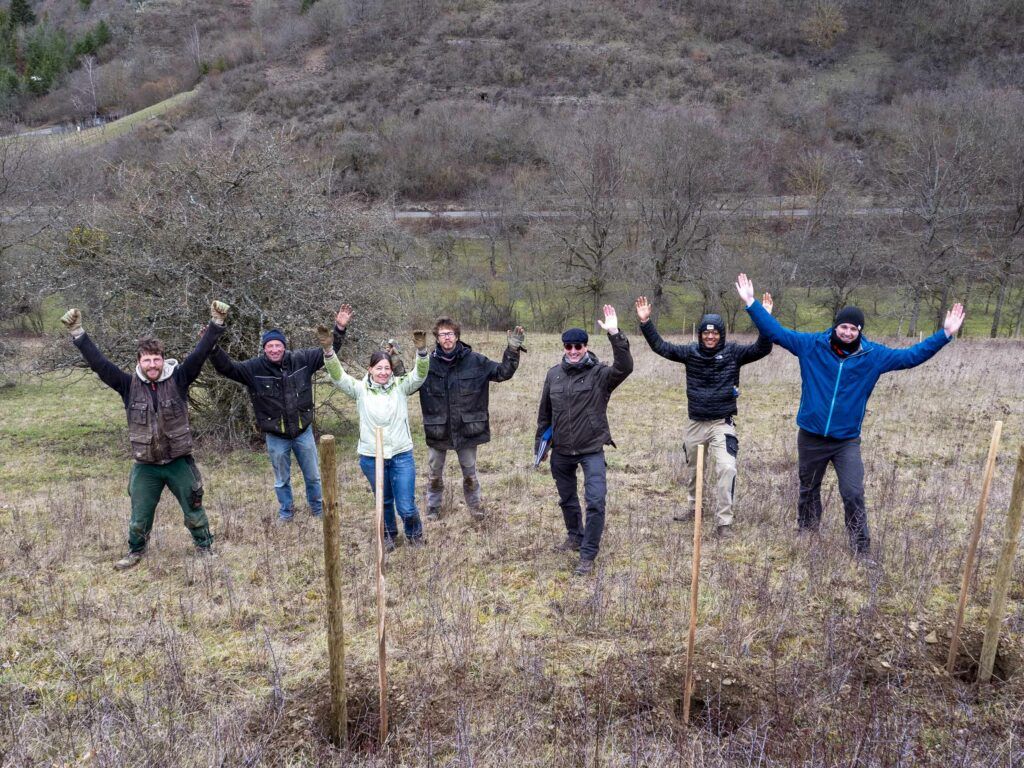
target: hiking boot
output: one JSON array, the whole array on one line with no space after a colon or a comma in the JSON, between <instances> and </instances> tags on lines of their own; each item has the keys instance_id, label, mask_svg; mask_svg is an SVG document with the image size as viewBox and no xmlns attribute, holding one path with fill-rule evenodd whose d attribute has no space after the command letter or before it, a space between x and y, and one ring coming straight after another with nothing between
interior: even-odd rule
<instances>
[{"instance_id":1,"label":"hiking boot","mask_svg":"<svg viewBox=\"0 0 1024 768\"><path fill-rule=\"evenodd\" d=\"M288 524L292 522L294 516L293 513L289 514L280 514L280 512L275 521L275 524L279 526L283 526Z\"/></svg>"},{"instance_id":2,"label":"hiking boot","mask_svg":"<svg viewBox=\"0 0 1024 768\"><path fill-rule=\"evenodd\" d=\"M468 507L468 511L470 515L474 520L479 521L486 519L487 515L486 511L483 507L478 505L479 506L472 506Z\"/></svg>"},{"instance_id":3,"label":"hiking boot","mask_svg":"<svg viewBox=\"0 0 1024 768\"><path fill-rule=\"evenodd\" d=\"M716 529L716 534L719 539L728 539L733 537L734 533L730 525L718 525Z\"/></svg>"},{"instance_id":4,"label":"hiking boot","mask_svg":"<svg viewBox=\"0 0 1024 768\"><path fill-rule=\"evenodd\" d=\"M440 520L442 516L440 507L428 507L426 514L426 518L431 521L436 522Z\"/></svg>"},{"instance_id":5,"label":"hiking boot","mask_svg":"<svg viewBox=\"0 0 1024 768\"><path fill-rule=\"evenodd\" d=\"M554 547L555 551L560 552L578 552L581 547L581 539L578 538L571 535L567 535L564 541L560 544Z\"/></svg>"},{"instance_id":6,"label":"hiking boot","mask_svg":"<svg viewBox=\"0 0 1024 768\"><path fill-rule=\"evenodd\" d=\"M144 555L144 552L129 552L126 556L116 562L113 566L115 570L120 571L126 570L138 565Z\"/></svg>"},{"instance_id":7,"label":"hiking boot","mask_svg":"<svg viewBox=\"0 0 1024 768\"><path fill-rule=\"evenodd\" d=\"M216 559L216 555L212 549L212 547L199 547L197 546L195 551L196 557L206 560L211 560Z\"/></svg>"},{"instance_id":8,"label":"hiking boot","mask_svg":"<svg viewBox=\"0 0 1024 768\"><path fill-rule=\"evenodd\" d=\"M586 576L591 574L594 569L594 560L581 557L580 561L574 570L573 575L578 576Z\"/></svg>"},{"instance_id":9,"label":"hiking boot","mask_svg":"<svg viewBox=\"0 0 1024 768\"><path fill-rule=\"evenodd\" d=\"M695 519L695 513L692 507L691 508L682 510L678 513L672 516L672 520L678 522L693 522Z\"/></svg>"},{"instance_id":10,"label":"hiking boot","mask_svg":"<svg viewBox=\"0 0 1024 768\"><path fill-rule=\"evenodd\" d=\"M394 538L390 536L385 536L382 543L383 553L388 554L394 552L397 547L396 543Z\"/></svg>"},{"instance_id":11,"label":"hiking boot","mask_svg":"<svg viewBox=\"0 0 1024 768\"><path fill-rule=\"evenodd\" d=\"M409 539L409 546L415 549L422 548L426 546L426 542L425 537L421 535L411 539Z\"/></svg>"}]
</instances>

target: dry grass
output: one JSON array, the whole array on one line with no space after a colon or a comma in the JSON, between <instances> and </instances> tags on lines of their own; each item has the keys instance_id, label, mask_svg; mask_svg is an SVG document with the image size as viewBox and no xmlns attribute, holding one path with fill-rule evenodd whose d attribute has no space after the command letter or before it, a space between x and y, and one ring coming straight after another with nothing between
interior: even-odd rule
<instances>
[{"instance_id":1,"label":"dry grass","mask_svg":"<svg viewBox=\"0 0 1024 768\"><path fill-rule=\"evenodd\" d=\"M377 752L371 499L355 461L353 423L326 423L338 435L346 584L345 607L353 765L526 766L793 765L1020 765L1024 602L1018 565L997 669L1007 680L981 690L972 684L967 653L960 678L942 673L966 539L992 419L1006 422L966 635L976 653L1022 425L1021 347L1012 343L959 342L919 369L884 378L871 403L864 436L870 522L881 553L877 568L860 565L848 558L834 481L825 489L826 521L820 537L795 538L795 413L799 388L795 360L783 350L744 370L737 537L704 546L698 640L696 720L689 729L679 726L692 528L668 520L686 496L678 480L683 419L682 368L655 357L635 334L636 372L613 396L610 412L618 450L610 450L608 522L595 578L571 578L572 561L551 551L563 530L550 475L528 469L537 399L544 371L559 353L556 336L534 337L517 377L492 389L492 443L480 450L481 479L492 518L485 526L471 523L455 487L452 515L429 527L426 550L398 549L388 567L392 740ZM0 433L6 465L0 511L0 765L70 764L85 756L94 765L311 765L344 760L326 739L327 677L320 528L307 518L277 529L269 466L260 454L200 455L219 558L212 563L194 561L176 507L162 503L148 558L135 571L116 575L109 566L123 551L128 512L122 411L117 397L92 380L71 387L36 381L0 394ZM468 332L467 341L497 356L499 336ZM449 461L448 485L459 486L457 462ZM32 475L38 465L49 468L50 482ZM421 479L425 463L421 441L416 450ZM595 350L611 357L603 338Z\"/></svg>"}]
</instances>

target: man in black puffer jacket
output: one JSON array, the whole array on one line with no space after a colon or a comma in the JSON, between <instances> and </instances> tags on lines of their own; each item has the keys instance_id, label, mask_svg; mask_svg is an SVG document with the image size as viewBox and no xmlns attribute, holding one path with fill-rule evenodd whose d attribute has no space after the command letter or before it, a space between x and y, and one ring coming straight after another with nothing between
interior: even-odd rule
<instances>
[{"instance_id":1,"label":"man in black puffer jacket","mask_svg":"<svg viewBox=\"0 0 1024 768\"><path fill-rule=\"evenodd\" d=\"M476 468L477 447L489 441L489 383L509 380L517 369L525 336L523 328L518 326L507 334L508 342L500 364L477 352L461 341L461 325L451 318L443 316L437 319L433 331L437 345L431 356L430 367L426 380L419 390L425 435L428 448L427 518L434 521L440 518L444 486L443 475L447 452L455 450L462 471L464 498L470 514L478 520L485 516Z\"/></svg>"},{"instance_id":2,"label":"man in black puffer jacket","mask_svg":"<svg viewBox=\"0 0 1024 768\"><path fill-rule=\"evenodd\" d=\"M538 449L550 427L551 467L568 536L558 550L580 552L580 561L574 573L583 576L592 572L604 527L606 487L605 444L613 445L607 415L607 407L611 393L632 373L633 365L628 339L619 331L616 312L612 306L604 305L604 320L598 323L608 334L613 349L613 365L602 364L587 348L589 337L583 329L571 328L562 334L564 352L561 362L548 371L540 403L536 436ZM586 510L586 519L583 525L577 485L577 469L583 467Z\"/></svg>"},{"instance_id":3,"label":"man in black puffer jacket","mask_svg":"<svg viewBox=\"0 0 1024 768\"><path fill-rule=\"evenodd\" d=\"M773 347L769 339L760 335L754 344L742 345L727 341L724 321L719 314L705 314L699 324L700 342L687 345L676 345L663 340L650 317L652 306L645 296L636 300L636 310L642 333L653 351L669 360L683 363L686 368L686 382L689 420L683 442L689 503L686 512L674 519L683 520L692 518L696 486L696 462L697 446L704 444L714 466L716 481L716 530L719 536L728 536L733 518L738 440L735 427L740 367L767 356ZM770 313L772 304L770 294L765 294L763 303Z\"/></svg>"}]
</instances>

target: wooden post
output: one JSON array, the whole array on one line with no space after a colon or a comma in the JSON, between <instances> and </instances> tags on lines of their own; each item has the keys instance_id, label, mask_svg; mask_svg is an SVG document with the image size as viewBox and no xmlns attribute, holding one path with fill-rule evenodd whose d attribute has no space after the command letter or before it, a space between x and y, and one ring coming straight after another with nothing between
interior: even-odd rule
<instances>
[{"instance_id":1,"label":"wooden post","mask_svg":"<svg viewBox=\"0 0 1024 768\"><path fill-rule=\"evenodd\" d=\"M694 539L691 577L690 614L685 677L684 706L683 717L684 723L689 724L692 689L693 665L697 619L699 575L701 548L702 503L704 454L704 444L698 446L697 457L695 506L694 515Z\"/></svg>"},{"instance_id":2,"label":"wooden post","mask_svg":"<svg viewBox=\"0 0 1024 768\"><path fill-rule=\"evenodd\" d=\"M964 569L959 602L947 662L947 674L953 674L969 589L969 584L985 515L1001 434L1003 421L995 421L988 454L985 465L981 493L976 511L973 529L970 537Z\"/></svg>"},{"instance_id":3,"label":"wooden post","mask_svg":"<svg viewBox=\"0 0 1024 768\"><path fill-rule=\"evenodd\" d=\"M376 426L375 500L377 539L377 630L379 673L379 705L380 711L379 742L382 746L387 739L388 729L386 651L385 594L385 582L383 572L384 549L383 544L385 530L383 512L384 486L384 466L383 429Z\"/></svg>"},{"instance_id":4,"label":"wooden post","mask_svg":"<svg viewBox=\"0 0 1024 768\"><path fill-rule=\"evenodd\" d=\"M329 663L329 670L331 694L331 736L341 749L347 749L347 702L344 663L344 640L340 543L340 524L337 491L335 443L333 435L322 435L319 442L319 452L323 497L323 521Z\"/></svg>"},{"instance_id":5,"label":"wooden post","mask_svg":"<svg viewBox=\"0 0 1024 768\"><path fill-rule=\"evenodd\" d=\"M1024 444L1020 449L1013 485L1004 543L999 559L995 576L988 620L979 664L978 683L988 683L992 675L1001 626L1004 616L1006 599L1017 549L1024 509Z\"/></svg>"}]
</instances>

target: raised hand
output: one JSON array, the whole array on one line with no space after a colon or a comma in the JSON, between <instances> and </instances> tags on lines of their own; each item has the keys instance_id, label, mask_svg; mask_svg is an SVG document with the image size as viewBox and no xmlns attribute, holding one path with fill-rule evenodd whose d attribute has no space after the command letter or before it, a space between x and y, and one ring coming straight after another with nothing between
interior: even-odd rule
<instances>
[{"instance_id":1,"label":"raised hand","mask_svg":"<svg viewBox=\"0 0 1024 768\"><path fill-rule=\"evenodd\" d=\"M752 282L745 273L741 273L738 277L735 286L738 292L740 298L744 303L748 307L754 302L754 290Z\"/></svg>"},{"instance_id":2,"label":"raised hand","mask_svg":"<svg viewBox=\"0 0 1024 768\"><path fill-rule=\"evenodd\" d=\"M73 308L67 311L61 318L61 322L72 335L76 337L84 333L81 323L82 315L79 309Z\"/></svg>"},{"instance_id":3,"label":"raised hand","mask_svg":"<svg viewBox=\"0 0 1024 768\"><path fill-rule=\"evenodd\" d=\"M615 308L611 305L606 304L603 308L604 320L598 320L598 325L610 335L614 335L618 333L618 327L617 314Z\"/></svg>"},{"instance_id":4,"label":"raised hand","mask_svg":"<svg viewBox=\"0 0 1024 768\"><path fill-rule=\"evenodd\" d=\"M227 315L231 307L227 303L217 300L212 301L210 306L211 320L217 324L222 325L225 323Z\"/></svg>"},{"instance_id":5,"label":"raised hand","mask_svg":"<svg viewBox=\"0 0 1024 768\"><path fill-rule=\"evenodd\" d=\"M772 314L774 304L773 303L772 295L768 292L764 292L762 299L762 304L768 314Z\"/></svg>"},{"instance_id":6,"label":"raised hand","mask_svg":"<svg viewBox=\"0 0 1024 768\"><path fill-rule=\"evenodd\" d=\"M324 351L326 358L334 354L333 345L333 336L332 331L323 324L319 324L316 328L316 334L318 341Z\"/></svg>"},{"instance_id":7,"label":"raised hand","mask_svg":"<svg viewBox=\"0 0 1024 768\"><path fill-rule=\"evenodd\" d=\"M636 299L635 305L637 316L641 324L646 323L651 317L653 307L646 297L642 296Z\"/></svg>"},{"instance_id":8,"label":"raised hand","mask_svg":"<svg viewBox=\"0 0 1024 768\"><path fill-rule=\"evenodd\" d=\"M525 331L522 326L516 326L513 330L507 331L508 346L514 350L518 350L522 349L524 352L523 344L525 340Z\"/></svg>"},{"instance_id":9,"label":"raised hand","mask_svg":"<svg viewBox=\"0 0 1024 768\"><path fill-rule=\"evenodd\" d=\"M426 331L422 330L413 330L413 343L418 352L426 349Z\"/></svg>"},{"instance_id":10,"label":"raised hand","mask_svg":"<svg viewBox=\"0 0 1024 768\"><path fill-rule=\"evenodd\" d=\"M965 317L965 311L962 304L956 303L947 313L943 325L943 329L948 337L955 336L963 324Z\"/></svg>"},{"instance_id":11,"label":"raised hand","mask_svg":"<svg viewBox=\"0 0 1024 768\"><path fill-rule=\"evenodd\" d=\"M351 305L345 303L340 306L335 318L335 323L338 328L344 330L350 321L354 313Z\"/></svg>"}]
</instances>

